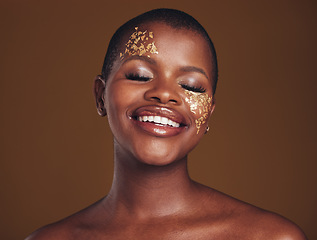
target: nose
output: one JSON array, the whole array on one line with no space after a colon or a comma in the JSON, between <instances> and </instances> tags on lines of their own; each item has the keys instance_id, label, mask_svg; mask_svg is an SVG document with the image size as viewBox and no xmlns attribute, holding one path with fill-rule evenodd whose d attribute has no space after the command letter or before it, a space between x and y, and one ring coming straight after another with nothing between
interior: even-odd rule
<instances>
[{"instance_id":1,"label":"nose","mask_svg":"<svg viewBox=\"0 0 317 240\"><path fill-rule=\"evenodd\" d=\"M181 98L177 90L178 86L175 85L169 81L155 79L152 83L151 87L145 92L144 98L149 101L154 101L160 103L166 104L170 103L175 104L177 105L181 103Z\"/></svg>"}]
</instances>

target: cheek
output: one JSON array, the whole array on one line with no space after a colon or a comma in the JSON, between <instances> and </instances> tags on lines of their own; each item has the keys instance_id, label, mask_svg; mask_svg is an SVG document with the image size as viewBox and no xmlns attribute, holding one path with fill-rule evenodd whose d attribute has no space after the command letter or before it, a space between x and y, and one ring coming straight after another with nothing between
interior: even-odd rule
<instances>
[{"instance_id":1,"label":"cheek","mask_svg":"<svg viewBox=\"0 0 317 240\"><path fill-rule=\"evenodd\" d=\"M195 116L195 122L197 130L197 134L199 133L201 125L205 123L208 118L212 105L212 97L211 97L206 93L197 93L186 90L185 91L186 97L184 102L188 103L190 110Z\"/></svg>"},{"instance_id":2,"label":"cheek","mask_svg":"<svg viewBox=\"0 0 317 240\"><path fill-rule=\"evenodd\" d=\"M107 104L110 109L119 109L126 108L131 102L135 101L136 97L140 96L140 89L126 82L120 81L108 85L106 91L106 100Z\"/></svg>"},{"instance_id":3,"label":"cheek","mask_svg":"<svg viewBox=\"0 0 317 240\"><path fill-rule=\"evenodd\" d=\"M140 86L136 86L136 84L131 83L128 81L121 81L119 80L108 85L106 89L106 94L105 96L108 119L109 123L111 122L112 125L117 126L115 125L125 124L128 112L128 111L135 107L138 103L144 94L143 90Z\"/></svg>"},{"instance_id":4,"label":"cheek","mask_svg":"<svg viewBox=\"0 0 317 240\"><path fill-rule=\"evenodd\" d=\"M107 113L107 120L112 133L115 139L122 145L127 144L126 142L128 139L131 131L130 122L128 118L128 111L135 102L138 101L137 98L140 98L141 93L125 81L120 81L115 82L115 81L106 86L105 102Z\"/></svg>"}]
</instances>

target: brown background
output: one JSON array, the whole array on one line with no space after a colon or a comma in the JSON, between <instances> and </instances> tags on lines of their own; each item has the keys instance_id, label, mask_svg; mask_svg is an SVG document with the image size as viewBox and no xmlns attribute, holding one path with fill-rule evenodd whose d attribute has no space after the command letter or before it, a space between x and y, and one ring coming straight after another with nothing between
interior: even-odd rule
<instances>
[{"instance_id":1,"label":"brown background","mask_svg":"<svg viewBox=\"0 0 317 240\"><path fill-rule=\"evenodd\" d=\"M186 11L198 19L207 29L214 41L218 53L220 78L216 96L217 107L210 123L211 130L190 156L190 172L193 178L207 185L260 207L277 212L296 222L306 233L310 239L317 239L317 189L316 92L317 88L316 79L316 3L312 1L253 1L221 1L159 1L96 1L44 0L28 1L9 0L0 2L1 34L1 99L1 189L0 238L10 240L23 238L38 227L66 216L85 207L105 195L109 189L112 177L112 136L105 118L99 118L95 110L92 89L93 78L100 70L109 38L120 24L138 14L157 7L170 7Z\"/></svg>"}]
</instances>

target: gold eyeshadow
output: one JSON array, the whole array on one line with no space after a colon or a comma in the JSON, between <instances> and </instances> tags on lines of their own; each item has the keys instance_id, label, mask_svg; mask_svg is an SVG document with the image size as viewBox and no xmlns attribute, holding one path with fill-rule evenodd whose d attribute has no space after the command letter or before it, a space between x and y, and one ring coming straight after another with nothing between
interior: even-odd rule
<instances>
[{"instance_id":1,"label":"gold eyeshadow","mask_svg":"<svg viewBox=\"0 0 317 240\"><path fill-rule=\"evenodd\" d=\"M193 92L185 89L185 91L184 89L186 95L185 102L187 102L188 103L190 107L190 111L196 115L200 115L201 116L194 120L196 125L197 130L197 134L199 133L201 125L205 123L207 119L212 108L212 97L211 97L206 93Z\"/></svg>"},{"instance_id":2,"label":"gold eyeshadow","mask_svg":"<svg viewBox=\"0 0 317 240\"><path fill-rule=\"evenodd\" d=\"M135 55L142 56L144 55L150 58L150 53L153 54L158 54L157 47L155 46L155 42L151 40L154 38L153 32L146 31L148 30L142 31L138 30L138 27L135 27L135 32L132 33L128 41L125 45L126 45L126 47L123 53L120 53L120 57L121 61L125 56L133 56Z\"/></svg>"}]
</instances>

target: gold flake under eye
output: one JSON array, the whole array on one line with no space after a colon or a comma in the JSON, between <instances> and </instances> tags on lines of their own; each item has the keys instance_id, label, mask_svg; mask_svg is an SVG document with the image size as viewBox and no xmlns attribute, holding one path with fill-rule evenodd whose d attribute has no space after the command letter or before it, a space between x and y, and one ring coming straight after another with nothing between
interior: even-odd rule
<instances>
[{"instance_id":1,"label":"gold flake under eye","mask_svg":"<svg viewBox=\"0 0 317 240\"><path fill-rule=\"evenodd\" d=\"M146 56L150 58L150 57L149 53L156 54L158 54L157 48L154 41L150 42L154 37L153 32L149 32L146 30L143 32L138 30L138 27L135 27L135 32L132 33L128 41L125 45L126 45L125 51L122 53L120 53L120 57L121 61L125 56L132 56L136 55L141 56L146 54Z\"/></svg>"},{"instance_id":2,"label":"gold flake under eye","mask_svg":"<svg viewBox=\"0 0 317 240\"><path fill-rule=\"evenodd\" d=\"M199 133L201 125L205 123L212 108L212 97L211 97L206 93L193 92L185 89L186 98L185 99L186 102L189 103L191 113L202 115L200 117L195 120L195 122L197 130L197 134Z\"/></svg>"}]
</instances>

